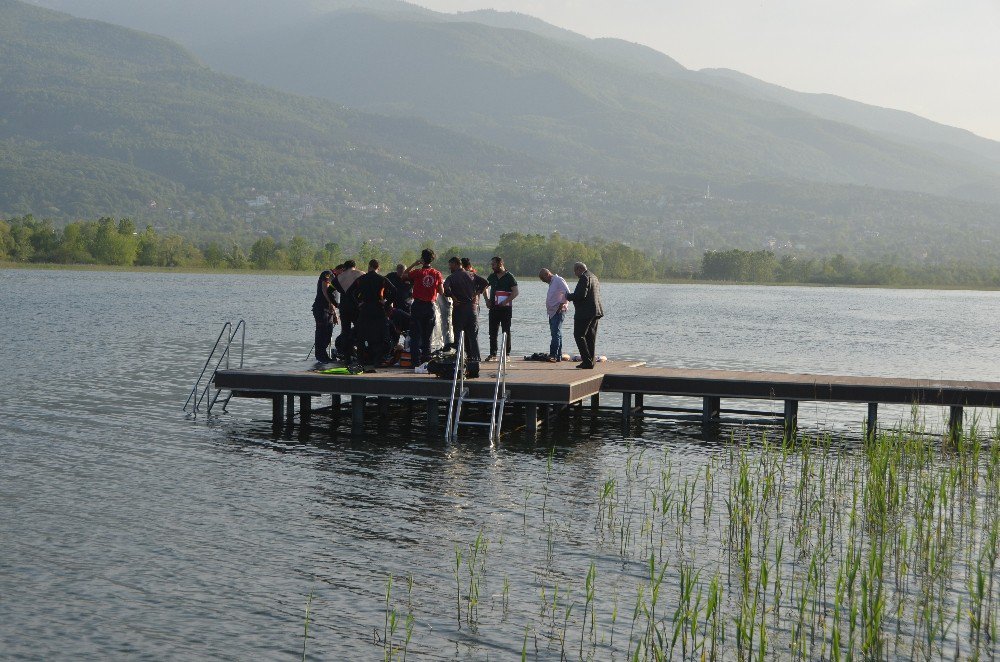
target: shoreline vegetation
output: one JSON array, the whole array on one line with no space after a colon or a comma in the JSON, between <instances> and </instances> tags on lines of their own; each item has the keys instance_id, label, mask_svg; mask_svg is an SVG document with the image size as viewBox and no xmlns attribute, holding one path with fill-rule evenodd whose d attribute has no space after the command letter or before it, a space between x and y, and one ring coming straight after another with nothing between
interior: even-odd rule
<instances>
[{"instance_id":1,"label":"shoreline vegetation","mask_svg":"<svg viewBox=\"0 0 1000 662\"><path fill-rule=\"evenodd\" d=\"M387 566L384 597L385 625L378 638L387 660L405 658L409 645L425 651L460 639L463 628L488 641L523 640L521 659L726 660L995 659L1000 651L1000 582L995 581L1000 547L1000 442L997 428L971 429L948 440L929 432L916 411L911 419L854 444L817 434L773 439L749 428L697 458L679 452L674 445L627 439L626 457L608 463L588 495L552 468L556 445L552 446L543 479L511 485L512 503L496 521L471 523L453 552L451 600L443 596L441 570L395 564ZM448 558L453 551L443 544L438 558ZM566 513L571 513L575 526L565 524ZM321 620L329 615L312 607Z\"/></svg>"},{"instance_id":2,"label":"shoreline vegetation","mask_svg":"<svg viewBox=\"0 0 1000 662\"><path fill-rule=\"evenodd\" d=\"M433 246L443 258L452 255L470 257L475 265L485 266L493 255L502 255L510 272L530 279L543 265L561 273L571 273L574 261L583 261L605 281L675 284L731 284L876 287L903 289L1000 289L1000 265L979 265L960 262L933 264L904 264L893 258L863 262L840 254L826 257L776 254L769 250L706 250L699 264L672 262L620 243L596 239L575 242L556 233L552 235L505 233L496 246ZM352 247L333 242L318 246L299 236L282 243L268 236L257 237L248 248L237 242L225 247L214 241L200 247L180 234L161 235L150 225L140 232L131 219L106 217L93 221L77 221L57 230L49 220L38 220L29 215L0 221L0 269L31 268L112 271L150 271L204 273L258 273L294 275L318 272L352 258L363 264L374 257L389 271L396 263L411 264L422 244L401 250L367 239Z\"/></svg>"}]
</instances>

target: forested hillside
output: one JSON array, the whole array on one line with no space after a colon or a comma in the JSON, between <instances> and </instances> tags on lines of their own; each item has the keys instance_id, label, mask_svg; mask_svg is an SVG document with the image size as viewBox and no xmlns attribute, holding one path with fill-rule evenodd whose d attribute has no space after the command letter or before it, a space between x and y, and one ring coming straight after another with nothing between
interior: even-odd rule
<instances>
[{"instance_id":1,"label":"forested hillside","mask_svg":"<svg viewBox=\"0 0 1000 662\"><path fill-rule=\"evenodd\" d=\"M436 181L445 189L489 190L497 182L541 172L531 160L418 120L384 117L352 111L328 102L288 95L209 70L189 54L168 40L102 23L80 20L11 0L0 0L0 215L31 213L60 218L126 213L164 223L221 232L268 230L253 223L245 226L248 199L281 195L312 207L311 214L342 201L362 199L391 179L397 189L423 190ZM508 164L510 173L497 173L497 162Z\"/></svg>"},{"instance_id":2,"label":"forested hillside","mask_svg":"<svg viewBox=\"0 0 1000 662\"><path fill-rule=\"evenodd\" d=\"M698 264L705 251L737 248L804 257L841 254L862 259L891 255L920 265L1000 259L1000 245L990 241L1000 223L1000 205L899 189L988 191L989 177L973 162L959 163L779 104L694 81L672 59L632 43L582 38L527 17L486 12L446 17L391 0L380 1L377 12L346 10L350 0L299 0L240 15L231 27L220 24L236 0L166 0L147 12L131 5L121 14L138 21L178 10L162 23L193 41L215 30L218 53L243 54L249 75L273 77L310 95L328 94L393 113L373 114L330 101L283 92L213 71L194 55L164 38L54 12L11 0L0 0L0 219L32 214L60 226L77 219L129 216L137 227L182 237L200 247L249 248L265 236L280 245L298 237L313 244L404 251L421 244L492 248L503 234L560 235L574 241L609 240L640 248L658 264ZM269 17L276 17L270 31L247 37ZM99 0L106 11L118 11L120 0Z\"/></svg>"}]
</instances>

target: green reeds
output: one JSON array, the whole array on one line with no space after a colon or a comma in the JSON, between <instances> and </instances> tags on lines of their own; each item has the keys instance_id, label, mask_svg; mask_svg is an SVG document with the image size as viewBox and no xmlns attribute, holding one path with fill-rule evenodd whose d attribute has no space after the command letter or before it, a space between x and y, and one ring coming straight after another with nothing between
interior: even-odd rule
<instances>
[{"instance_id":1,"label":"green reeds","mask_svg":"<svg viewBox=\"0 0 1000 662\"><path fill-rule=\"evenodd\" d=\"M521 659L528 659L531 632L536 656L590 659L813 660L962 658L975 660L999 658L998 628L1000 523L1000 429L983 435L973 426L947 443L925 432L918 412L910 417L920 427L891 429L849 440L804 434L779 440L749 431L735 432L727 443L678 461L680 451L666 443L661 453L646 442L630 443L607 461L583 491L569 488L551 447L545 464L545 486L512 489L508 518L480 527L473 543L455 544L452 569L457 627L513 629L508 638L522 638ZM502 609L478 610L493 572ZM387 586L385 631L390 654L395 634L388 594ZM490 537L504 536L504 552L488 563ZM514 569L505 565L508 549L518 550ZM541 510L529 508L530 494L541 495ZM539 596L530 607L518 602L518 596ZM626 622L619 626L619 597ZM528 575L533 586L518 585Z\"/></svg>"}]
</instances>

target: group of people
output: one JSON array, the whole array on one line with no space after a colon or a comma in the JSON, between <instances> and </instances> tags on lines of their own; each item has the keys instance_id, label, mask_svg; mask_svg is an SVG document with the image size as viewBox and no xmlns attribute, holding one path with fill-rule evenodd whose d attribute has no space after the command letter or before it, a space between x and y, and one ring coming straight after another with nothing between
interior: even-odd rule
<instances>
[{"instance_id":1,"label":"group of people","mask_svg":"<svg viewBox=\"0 0 1000 662\"><path fill-rule=\"evenodd\" d=\"M506 338L506 353L510 355L513 302L519 295L517 280L505 267L502 257L493 257L490 262L491 272L486 279L476 272L468 258L451 257L448 261L449 276L445 276L432 265L437 256L432 249L424 249L419 260L407 267L400 263L388 277L381 274L379 260L369 260L367 272L362 272L352 259L320 274L312 310L316 325L315 343L316 359L325 363L337 360L373 365L391 365L399 362L401 335L408 333L412 366L419 367L431 358L431 342L437 319L435 307L440 305L444 319L445 349L456 349L456 339L464 336L465 354L470 361L480 361L478 312L481 297L487 306L490 349L486 361L497 360L499 333L503 331ZM571 292L565 279L548 269L542 269L538 277L549 286L546 301L551 337L548 361L562 361L562 326L570 301L575 305L574 333L581 359L577 368L592 369L596 359L595 348L598 323L603 314L599 281L581 261L573 267L579 282ZM333 341L334 327L339 324L342 330Z\"/></svg>"}]
</instances>

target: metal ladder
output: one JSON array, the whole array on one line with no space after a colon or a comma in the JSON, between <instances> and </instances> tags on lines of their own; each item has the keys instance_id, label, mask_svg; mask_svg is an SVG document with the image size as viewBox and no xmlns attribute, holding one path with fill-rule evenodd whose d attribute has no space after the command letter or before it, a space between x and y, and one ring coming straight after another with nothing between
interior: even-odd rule
<instances>
[{"instance_id":1,"label":"metal ladder","mask_svg":"<svg viewBox=\"0 0 1000 662\"><path fill-rule=\"evenodd\" d=\"M499 339L500 345L500 353L493 398L469 398L469 389L465 384L465 362L464 331L459 334L456 361L446 427L446 441L457 440L459 425L489 427L489 438L492 443L498 442L500 438L504 408L509 396L506 386L507 356L506 345L506 333L501 332ZM490 403L492 407L489 421L461 421L463 403Z\"/></svg>"},{"instance_id":2,"label":"metal ladder","mask_svg":"<svg viewBox=\"0 0 1000 662\"><path fill-rule=\"evenodd\" d=\"M192 414L197 416L206 397L212 386L215 374L224 365L225 370L230 368L230 349L238 333L240 337L240 346L239 367L243 368L246 328L246 323L242 319L234 326L232 322L225 322L186 401L181 411L187 412L190 404ZM221 389L216 389L215 395L207 400L205 414L209 414L221 395ZM202 389L202 383L214 358L215 364L209 377ZM223 411L232 397L231 391L223 403Z\"/></svg>"}]
</instances>

